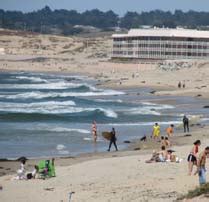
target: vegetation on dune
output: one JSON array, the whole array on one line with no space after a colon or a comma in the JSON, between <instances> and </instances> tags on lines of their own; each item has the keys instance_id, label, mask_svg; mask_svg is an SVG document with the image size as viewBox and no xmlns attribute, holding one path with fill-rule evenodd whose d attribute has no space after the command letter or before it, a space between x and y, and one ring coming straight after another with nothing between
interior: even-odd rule
<instances>
[{"instance_id":1,"label":"vegetation on dune","mask_svg":"<svg viewBox=\"0 0 209 202\"><path fill-rule=\"evenodd\" d=\"M188 192L188 194L178 199L180 200L187 199L191 199L199 196L203 196L202 195L206 197L209 197L209 183L206 183L206 184L196 188L195 189Z\"/></svg>"},{"instance_id":2,"label":"vegetation on dune","mask_svg":"<svg viewBox=\"0 0 209 202\"><path fill-rule=\"evenodd\" d=\"M209 24L209 12L202 12L192 11L184 12L180 10L176 10L175 12L157 10L146 12L136 13L138 12L127 12L124 16L120 17L112 11L103 12L97 9L95 9L81 13L74 10L67 10L63 9L57 10L52 10L47 6L43 8L43 9L31 12L25 13L18 11L5 11L0 8L0 27L3 28L30 31L41 33L54 33L67 35L76 34L83 32L83 26L92 26L85 29L90 30L94 27L98 28L104 31L110 31L119 24L121 28L125 28L127 29L134 28L138 28L143 25L174 28L177 26L182 26L188 28L200 28L207 29ZM81 26L74 26L76 25L83 25Z\"/></svg>"}]
</instances>

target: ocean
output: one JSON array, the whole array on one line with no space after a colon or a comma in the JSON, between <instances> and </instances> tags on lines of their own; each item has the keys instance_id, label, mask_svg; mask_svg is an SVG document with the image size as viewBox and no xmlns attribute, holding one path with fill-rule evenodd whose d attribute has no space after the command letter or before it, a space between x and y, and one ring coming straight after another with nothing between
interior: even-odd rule
<instances>
[{"instance_id":1,"label":"ocean","mask_svg":"<svg viewBox=\"0 0 209 202\"><path fill-rule=\"evenodd\" d=\"M21 156L25 156L30 158L58 156L72 156L83 153L106 151L109 143L101 137L101 131L110 131L112 127L115 127L118 140L119 149L125 148L124 140L131 140L139 138L145 134L151 136L152 126L157 121L163 129L172 123L176 124L181 122L182 110L170 105L156 104L146 101L155 97L150 94L151 89L147 88L134 89L130 90L114 90L101 88L97 81L86 76L36 73L16 72L18 73L0 73L0 158L16 158ZM93 144L91 132L91 124L94 119L97 123L99 136L97 145Z\"/></svg>"}]
</instances>

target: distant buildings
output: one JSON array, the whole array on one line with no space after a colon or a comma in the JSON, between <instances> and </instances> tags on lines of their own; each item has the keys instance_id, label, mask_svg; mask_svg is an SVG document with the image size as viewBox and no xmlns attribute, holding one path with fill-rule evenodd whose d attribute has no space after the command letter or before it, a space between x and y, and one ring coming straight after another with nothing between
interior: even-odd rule
<instances>
[{"instance_id":1,"label":"distant buildings","mask_svg":"<svg viewBox=\"0 0 209 202\"><path fill-rule=\"evenodd\" d=\"M153 29L132 29L126 34L115 34L112 36L113 40L112 58L147 59L161 60L168 59L202 59L209 58L209 31L203 31L183 29L160 29L157 28Z\"/></svg>"}]
</instances>

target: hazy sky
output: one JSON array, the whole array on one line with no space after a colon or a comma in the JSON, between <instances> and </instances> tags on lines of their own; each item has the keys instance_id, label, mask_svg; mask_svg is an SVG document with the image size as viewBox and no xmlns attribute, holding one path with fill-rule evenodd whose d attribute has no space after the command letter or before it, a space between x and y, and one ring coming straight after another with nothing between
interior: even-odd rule
<instances>
[{"instance_id":1,"label":"hazy sky","mask_svg":"<svg viewBox=\"0 0 209 202\"><path fill-rule=\"evenodd\" d=\"M73 9L78 10L79 12L92 9L97 8L104 11L110 10L110 9L121 15L128 11L139 11L137 12L153 10L155 9L168 10L172 11L176 9L181 9L185 11L190 10L205 11L209 11L209 0L0 0L0 8L7 10L20 10L26 12L36 10L42 8L46 5L50 6L51 9L59 9L63 8L68 10Z\"/></svg>"}]
</instances>

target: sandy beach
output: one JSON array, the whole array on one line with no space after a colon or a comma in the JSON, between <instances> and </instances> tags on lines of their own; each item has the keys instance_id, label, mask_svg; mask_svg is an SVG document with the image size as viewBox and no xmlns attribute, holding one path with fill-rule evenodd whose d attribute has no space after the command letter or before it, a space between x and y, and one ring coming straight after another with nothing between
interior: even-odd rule
<instances>
[{"instance_id":1,"label":"sandy beach","mask_svg":"<svg viewBox=\"0 0 209 202\"><path fill-rule=\"evenodd\" d=\"M57 176L54 178L43 180L16 181L11 179L15 172L19 167L19 162L0 161L0 184L3 188L0 192L0 201L11 202L59 201L68 202L68 197L70 192L75 192L72 196L72 201L82 202L91 201L99 202L140 201L174 201L179 197L198 186L198 176L187 176L187 156L192 147L192 143L197 139L202 140L201 150L209 144L208 135L208 126L200 125L196 125L192 128L190 137L184 137L181 127L177 130L172 141L173 145L172 149L176 150L176 155L184 160L180 163L154 163L148 164L144 161L150 159L152 153L153 147L148 145L150 141L144 144L136 142L126 150L117 152L89 154L66 158L58 158L55 163ZM209 98L209 61L166 61L150 62L144 61L128 63L127 61L122 63L110 60L111 46L111 36L93 38L71 37L67 37L22 33L4 30L0 30L0 47L4 50L0 56L0 71L21 71L44 72L53 72L65 74L78 74L91 76L97 80L99 86L117 89L121 89L143 87L149 87L153 89L153 94L157 96L167 95L176 96L187 96L196 97L206 100ZM29 171L39 160L38 159L27 161L27 167ZM179 81L185 82L186 87L179 89L177 85ZM208 201L208 198L199 198L192 201ZM171 70L169 69L165 70L163 66L172 66L176 67ZM154 143L155 147L161 147ZM139 147L141 150L134 150ZM178 69L179 64L182 68Z\"/></svg>"},{"instance_id":2,"label":"sandy beach","mask_svg":"<svg viewBox=\"0 0 209 202\"><path fill-rule=\"evenodd\" d=\"M186 158L191 148L192 142L196 139L201 139L203 143L201 149L209 144L207 137L209 134L204 132L208 130L208 127L204 128L196 126L192 132L192 136L186 138L183 133L176 134L172 141L176 146L171 147L176 151L176 155L184 159L182 163L144 163L150 158L152 151L150 148L146 150L138 151L133 151L135 146L139 146L138 143L127 151L84 155L79 157L72 158L56 159L56 169L57 177L45 180L34 180L22 181L10 180L14 175L6 175L0 178L0 184L4 187L0 194L1 201L52 201L68 201L68 195L71 191L76 193L72 196L73 201L163 201L173 201L198 185L198 176L187 176L187 163ZM1 167L11 167L16 170L19 166L17 162L1 162ZM31 160L26 164L32 165L38 162L38 160ZM207 201L207 199L201 199L201 201ZM145 145L148 143L142 143Z\"/></svg>"}]
</instances>

